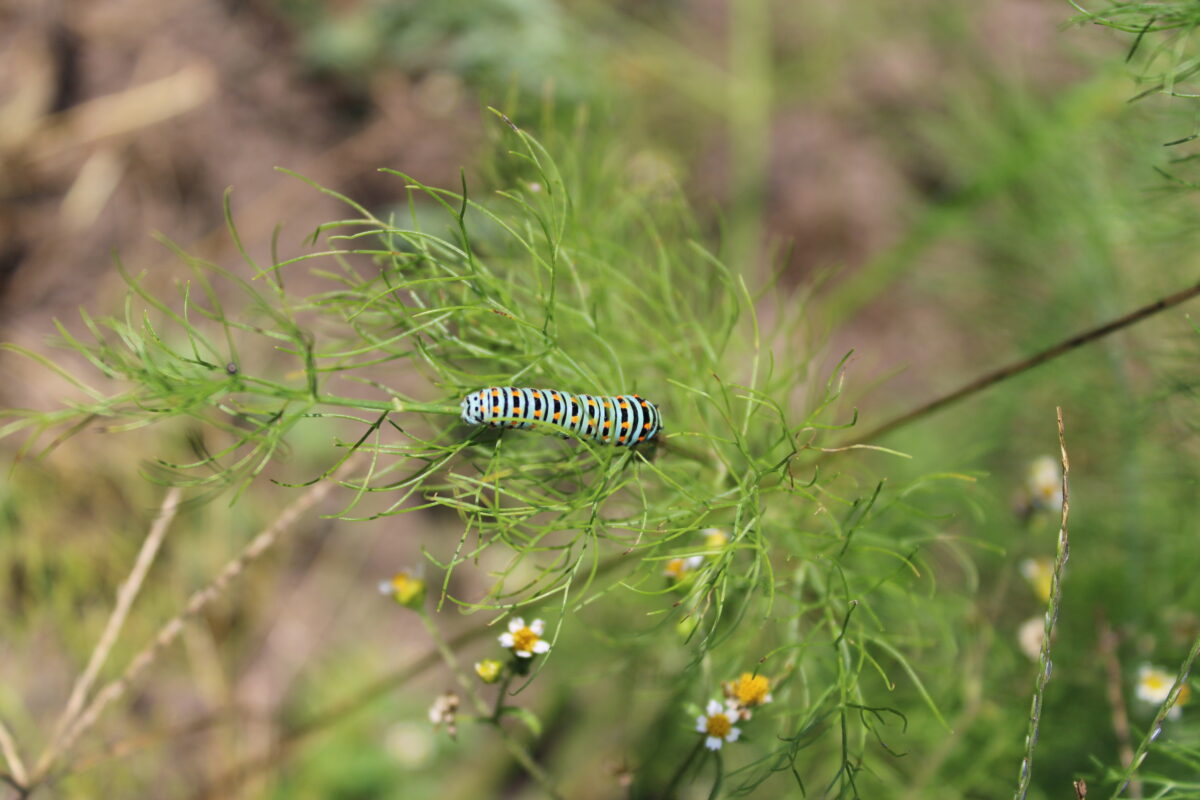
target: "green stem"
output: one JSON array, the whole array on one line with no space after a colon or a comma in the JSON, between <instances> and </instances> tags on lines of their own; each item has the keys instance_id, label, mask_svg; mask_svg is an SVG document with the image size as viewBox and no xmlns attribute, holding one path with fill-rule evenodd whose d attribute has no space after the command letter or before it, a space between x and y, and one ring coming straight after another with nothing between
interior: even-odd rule
<instances>
[{"instance_id":1,"label":"green stem","mask_svg":"<svg viewBox=\"0 0 1200 800\"><path fill-rule=\"evenodd\" d=\"M708 800L717 800L723 783L724 774L722 757L720 751L714 751L714 757L716 768L716 774L713 785L709 794Z\"/></svg>"},{"instance_id":2,"label":"green stem","mask_svg":"<svg viewBox=\"0 0 1200 800\"><path fill-rule=\"evenodd\" d=\"M295 389L276 382L244 376L242 381L256 385L247 391L266 396L350 408L386 411L449 414L457 415L462 412L460 406L452 403L425 403L394 398L390 400L372 400L319 393L315 398L306 390ZM237 394L242 389L230 389L228 394Z\"/></svg>"},{"instance_id":3,"label":"green stem","mask_svg":"<svg viewBox=\"0 0 1200 800\"><path fill-rule=\"evenodd\" d=\"M701 751L705 740L704 738L700 738L676 771L668 783L662 794L663 798L667 800L674 796L677 787L689 767Z\"/></svg>"},{"instance_id":4,"label":"green stem","mask_svg":"<svg viewBox=\"0 0 1200 800\"><path fill-rule=\"evenodd\" d=\"M1051 675L1051 663L1050 654L1055 626L1061 610L1063 569L1069 558L1069 546L1068 523L1070 506L1069 479L1070 466L1066 446L1062 410L1060 406L1056 411L1062 468L1062 502L1058 545L1054 564L1050 597L1045 617L1043 635L1039 656L1039 670L1032 699L1027 734L1025 740L1025 754L1022 761L1014 800L1026 800L1031 782L1033 759L1038 738L1045 687Z\"/></svg>"},{"instance_id":5,"label":"green stem","mask_svg":"<svg viewBox=\"0 0 1200 800\"><path fill-rule=\"evenodd\" d=\"M399 412L412 412L446 414L459 415L462 409L456 404L435 403L424 403L412 401L403 401L398 398L394 398L390 401L368 400L331 395L320 395L317 402L329 405L376 410L391 410Z\"/></svg>"},{"instance_id":6,"label":"green stem","mask_svg":"<svg viewBox=\"0 0 1200 800\"><path fill-rule=\"evenodd\" d=\"M563 796L558 792L551 777L533 758L527 749L509 735L504 729L497 725L510 754L522 767L541 787L546 794L555 800L564 800Z\"/></svg>"},{"instance_id":7,"label":"green stem","mask_svg":"<svg viewBox=\"0 0 1200 800\"><path fill-rule=\"evenodd\" d=\"M441 635L428 612L424 608L420 608L417 613L434 643L437 650L468 698L472 700L479 714L485 718L488 714L488 708L476 690L470 678L462 668L454 652Z\"/></svg>"},{"instance_id":8,"label":"green stem","mask_svg":"<svg viewBox=\"0 0 1200 800\"><path fill-rule=\"evenodd\" d=\"M418 614L443 660L454 675L466 695L478 711L481 719L490 723L497 731L513 759L538 783L546 794L555 800L564 800L558 791L551 776L536 762L528 750L509 733L499 722L499 716L508 684L511 680L511 670L502 687L495 711L490 710L467 673L462 668L455 653L442 636L426 609L420 608Z\"/></svg>"},{"instance_id":9,"label":"green stem","mask_svg":"<svg viewBox=\"0 0 1200 800\"><path fill-rule=\"evenodd\" d=\"M507 696L508 689L515 675L514 671L510 668L506 668L504 677L498 687L498 691L494 708L490 718L493 723L498 724L505 707L505 699Z\"/></svg>"}]
</instances>

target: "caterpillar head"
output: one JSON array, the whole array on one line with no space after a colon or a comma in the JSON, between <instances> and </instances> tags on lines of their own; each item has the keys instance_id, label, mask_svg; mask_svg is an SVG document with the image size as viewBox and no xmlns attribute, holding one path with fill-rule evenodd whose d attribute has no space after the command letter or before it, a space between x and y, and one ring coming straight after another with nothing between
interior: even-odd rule
<instances>
[{"instance_id":1,"label":"caterpillar head","mask_svg":"<svg viewBox=\"0 0 1200 800\"><path fill-rule=\"evenodd\" d=\"M481 420L481 403L479 393L475 392L464 397L460 403L462 420L468 424L480 424Z\"/></svg>"}]
</instances>

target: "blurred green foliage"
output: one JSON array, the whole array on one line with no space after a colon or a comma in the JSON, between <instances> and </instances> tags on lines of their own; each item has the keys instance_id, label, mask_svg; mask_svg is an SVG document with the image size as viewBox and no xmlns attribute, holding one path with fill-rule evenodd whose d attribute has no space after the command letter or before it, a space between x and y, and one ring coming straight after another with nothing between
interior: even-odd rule
<instances>
[{"instance_id":1,"label":"blurred green foliage","mask_svg":"<svg viewBox=\"0 0 1200 800\"><path fill-rule=\"evenodd\" d=\"M800 653L803 666L780 675L787 693L747 724L746 741L726 746L719 794L795 797L794 763L809 797L1004 797L1015 786L1036 666L1021 650L1016 632L1046 605L1019 572L1023 559L1053 555L1057 520L1051 512L1019 513L1028 463L1055 450L1054 406L1064 407L1072 466L1072 548L1030 797L1071 797L1071 780L1086 776L1095 797L1117 790L1120 752L1100 629L1117 630L1119 679L1137 746L1155 713L1134 694L1139 663L1178 667L1200 630L1199 552L1192 531L1197 513L1196 329L1175 311L1012 381L880 442L912 458L860 451L821 458L816 487L830 487L779 511L768 536L750 541L718 585L731 608L773 596L767 612L713 625L706 640L678 621L707 584L672 587L658 569L665 558L702 552L683 526L650 550L641 572L578 608L530 691L513 699L536 710L548 732L538 752L570 797L658 796L693 746L692 718L719 687L769 651ZM1197 205L1186 191L1195 115L1185 84L1193 75L1197 3L1119 3L1085 13L1126 35L1098 39L1077 28L1052 35L1062 50L1039 68L1071 76L1047 81L994 51L968 9L887 1L852 10L773 8L772 26L740 21L767 60L769 116L746 129L761 101L739 94L739 80L763 65L712 65L704 32L663 10L661 18L557 2L289 4L308 64L365 84L379 71L453 72L486 98L515 86L522 111L550 97L538 134L572 180L575 246L608 270L584 288L603 293L651 263L633 234L664 239L664 259L691 258L682 245L732 220L692 219L678 209L673 183L695 186L714 136L770 140L775 118L800 106L828 118L847 141L866 129L906 182L905 206L895 240L803 301L806 323L783 336L771 356L790 369L814 354L815 331L832 330L829 357L809 378L820 389L847 341L855 347L840 403L881 416L957 385L965 378L1196 281ZM25 655L52 630L60 660L82 663L138 541L104 536L156 501L134 470L139 457L188 453L186 428L157 439L140 432L85 473L52 458L1 486L0 562L9 568L3 641ZM540 796L482 729L465 724L458 744L424 729L427 704L452 681L444 674L380 698L287 758L264 797ZM255 484L233 512L204 504L165 557L167 574L128 636L136 642L267 518L284 494ZM312 666L285 704L284 735L385 671L373 628L330 635L336 655ZM1168 724L1142 771L1148 794L1194 797L1200 736L1192 706ZM649 381L679 409L690 391L711 390L703 358L676 356L677 366L655 365L670 341L628 358L602 358L606 381ZM231 674L256 648L255 624L275 580L266 576L207 623ZM76 775L61 786L72 796L138 788L164 771L159 750ZM36 657L24 655L5 672L0 713L32 742L40 726L23 699ZM700 323L737 288L699 261L680 275ZM297 426L283 480L316 474L327 464L328 438ZM840 533L855 542L839 572L821 572L831 541L811 515L814 501L840 507ZM752 178L735 214L753 221L771 208L754 147L743 147L739 169ZM666 316L641 310L626 330L622 313L601 321L626 353L641 335L673 331ZM436 559L449 563L463 529L457 517L431 516L436 534L422 541ZM874 105L868 96L883 62L914 68L918 77ZM456 242L433 201L398 206L419 229ZM484 169L491 187L524 187L544 181L500 158ZM540 468L556 441L515 442L507 468ZM682 783L681 796L707 797L716 776L713 761ZM489 259L501 259L503 233L483 224L474 242ZM1069 17L1065 3L1058 17L1013 23L1016 38ZM737 263L752 286L770 285L751 258ZM815 603L833 596L838 614L812 625ZM506 340L504 357L519 363L530 344ZM870 336L881 318L895 317L891 338ZM666 454L663 470L693 469L680 455ZM193 650L162 672L187 675ZM767 292L758 309L800 301ZM491 636L463 659L498 653ZM1144 88L1177 96L1125 102ZM123 731L165 722L131 716ZM188 796L188 787L171 785L163 796ZM614 123L593 110L621 107ZM603 49L580 30L607 34ZM385 605L369 621L404 612ZM736 327L735 350L753 335ZM702 214L720 203L697 196ZM875 61L898 47L900 62ZM691 490L700 469L678 480ZM398 759L392 745L423 757ZM539 366L548 381L564 369ZM722 427L710 417L699 435Z\"/></svg>"},{"instance_id":2,"label":"blurred green foliage","mask_svg":"<svg viewBox=\"0 0 1200 800\"><path fill-rule=\"evenodd\" d=\"M503 89L511 85L535 98L548 91L560 102L580 101L595 93L596 70L580 46L583 35L569 11L553 0L468 0L368 2L340 8L315 0L285 0L281 5L301 32L301 52L313 69L332 71L354 80L367 80L376 72L397 69L416 76L441 71L459 76L478 88Z\"/></svg>"}]
</instances>

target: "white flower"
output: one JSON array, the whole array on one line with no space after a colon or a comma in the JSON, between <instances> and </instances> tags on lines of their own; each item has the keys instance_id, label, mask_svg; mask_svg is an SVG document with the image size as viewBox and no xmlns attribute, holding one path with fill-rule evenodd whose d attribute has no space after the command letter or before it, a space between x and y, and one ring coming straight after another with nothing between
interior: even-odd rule
<instances>
[{"instance_id":1,"label":"white flower","mask_svg":"<svg viewBox=\"0 0 1200 800\"><path fill-rule=\"evenodd\" d=\"M691 572L701 566L704 562L704 556L695 555L686 558L680 557L674 558L667 561L664 567L663 574L677 582L683 580Z\"/></svg>"},{"instance_id":2,"label":"white flower","mask_svg":"<svg viewBox=\"0 0 1200 800\"><path fill-rule=\"evenodd\" d=\"M739 711L742 719L750 718L747 709L773 702L773 697L770 691L770 679L765 676L745 672L736 680L722 683L726 697L731 706Z\"/></svg>"},{"instance_id":3,"label":"white flower","mask_svg":"<svg viewBox=\"0 0 1200 800\"><path fill-rule=\"evenodd\" d=\"M1049 601L1052 590L1052 584L1054 568L1054 560L1044 557L1028 558L1021 561L1019 567L1022 574L1029 583L1036 596L1044 603Z\"/></svg>"},{"instance_id":4,"label":"white flower","mask_svg":"<svg viewBox=\"0 0 1200 800\"><path fill-rule=\"evenodd\" d=\"M1044 509L1057 511L1061 509L1063 500L1062 485L1062 475L1060 463L1050 456L1041 456L1030 464L1027 475L1027 487L1034 507Z\"/></svg>"},{"instance_id":5,"label":"white flower","mask_svg":"<svg viewBox=\"0 0 1200 800\"><path fill-rule=\"evenodd\" d=\"M725 546L729 541L729 536L722 530L718 528L704 528L701 532L705 537L705 543L708 548L716 550Z\"/></svg>"},{"instance_id":6,"label":"white flower","mask_svg":"<svg viewBox=\"0 0 1200 800\"><path fill-rule=\"evenodd\" d=\"M499 641L502 646L512 650L515 655L520 658L530 658L536 654L543 654L549 651L551 645L541 637L544 631L544 621L540 619L534 619L530 625L526 626L523 618L513 618L508 625L508 632L499 635Z\"/></svg>"},{"instance_id":7,"label":"white flower","mask_svg":"<svg viewBox=\"0 0 1200 800\"><path fill-rule=\"evenodd\" d=\"M1018 630L1017 637L1020 649L1030 659L1035 662L1039 661L1042 644L1044 638L1045 626L1044 616L1040 615L1032 618L1023 623Z\"/></svg>"},{"instance_id":8,"label":"white flower","mask_svg":"<svg viewBox=\"0 0 1200 800\"><path fill-rule=\"evenodd\" d=\"M737 709L725 706L715 699L708 703L705 714L696 718L696 732L706 734L705 747L711 750L719 750L724 742L736 742L740 735L740 729L732 724L740 717Z\"/></svg>"},{"instance_id":9,"label":"white flower","mask_svg":"<svg viewBox=\"0 0 1200 800\"><path fill-rule=\"evenodd\" d=\"M1165 670L1155 666L1144 664L1139 667L1136 690L1136 694L1139 700L1152 705L1161 705L1168 697L1175 680L1175 676ZM1190 699L1191 689L1185 682L1181 687L1174 704L1168 713L1168 718L1175 719L1181 715L1181 706L1186 704Z\"/></svg>"},{"instance_id":10,"label":"white flower","mask_svg":"<svg viewBox=\"0 0 1200 800\"><path fill-rule=\"evenodd\" d=\"M397 573L389 580L380 582L378 586L380 593L392 597L398 604L417 610L423 606L426 592L426 585L421 575L422 569L404 569Z\"/></svg>"},{"instance_id":11,"label":"white flower","mask_svg":"<svg viewBox=\"0 0 1200 800\"><path fill-rule=\"evenodd\" d=\"M1160 704L1167 698L1170 689L1174 682L1174 678L1163 669L1146 664L1139 667L1136 693L1139 700L1153 704Z\"/></svg>"}]
</instances>

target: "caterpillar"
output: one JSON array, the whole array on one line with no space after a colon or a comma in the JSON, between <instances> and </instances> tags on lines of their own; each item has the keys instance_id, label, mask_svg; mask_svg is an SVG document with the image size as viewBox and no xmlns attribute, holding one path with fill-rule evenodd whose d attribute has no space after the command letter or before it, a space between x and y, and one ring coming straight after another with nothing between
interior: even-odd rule
<instances>
[{"instance_id":1,"label":"caterpillar","mask_svg":"<svg viewBox=\"0 0 1200 800\"><path fill-rule=\"evenodd\" d=\"M461 402L462 420L469 424L528 429L538 422L550 422L584 437L608 444L631 446L653 440L662 428L661 414L655 405L637 395L603 397L552 390L511 387L488 387L467 395Z\"/></svg>"}]
</instances>

